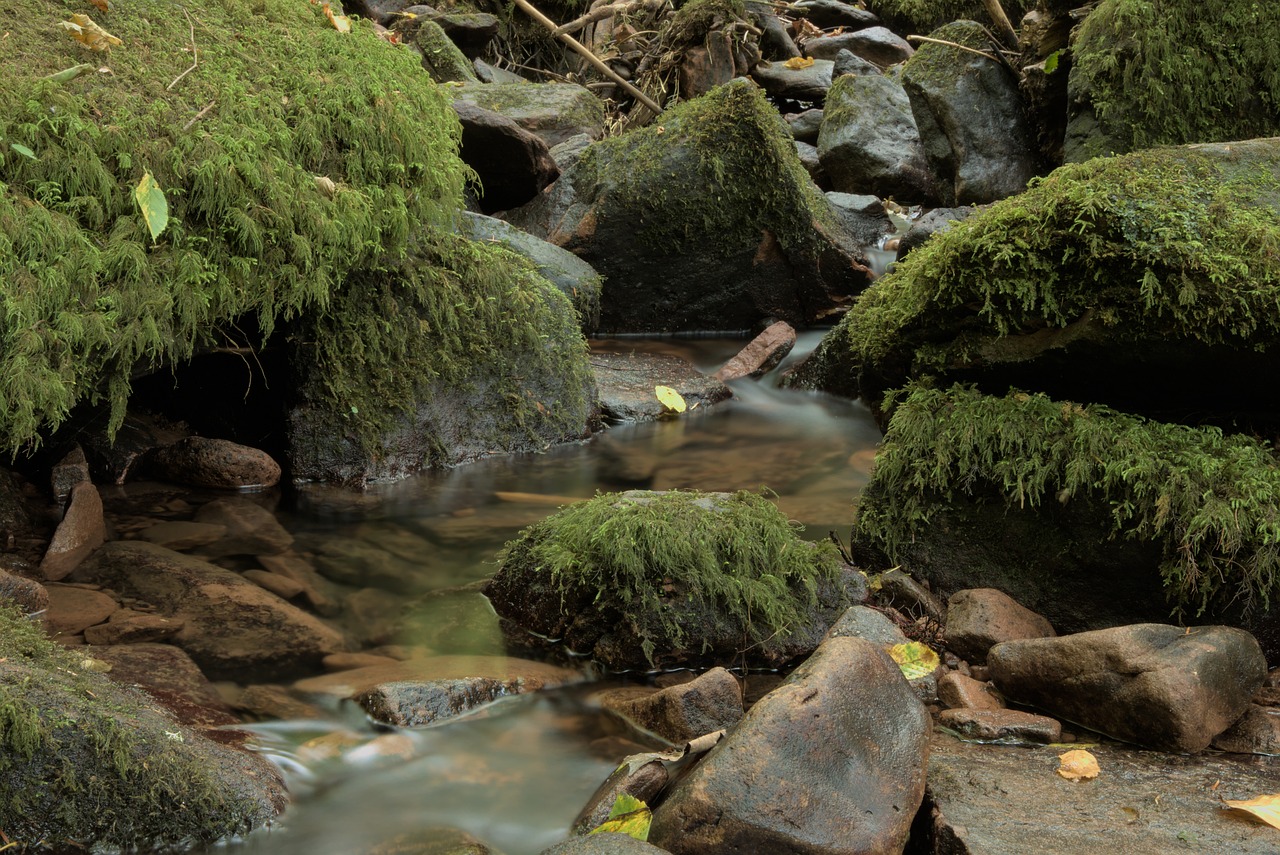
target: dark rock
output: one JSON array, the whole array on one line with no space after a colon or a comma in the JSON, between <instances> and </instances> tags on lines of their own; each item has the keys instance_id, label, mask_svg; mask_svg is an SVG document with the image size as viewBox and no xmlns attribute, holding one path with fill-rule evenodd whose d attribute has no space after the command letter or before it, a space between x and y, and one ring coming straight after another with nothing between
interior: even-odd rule
<instances>
[{"instance_id":1,"label":"dark rock","mask_svg":"<svg viewBox=\"0 0 1280 855\"><path fill-rule=\"evenodd\" d=\"M768 327L712 375L715 379L725 382L746 377L760 377L772 370L789 354L797 341L795 329L784 321L778 321Z\"/></svg>"},{"instance_id":2,"label":"dark rock","mask_svg":"<svg viewBox=\"0 0 1280 855\"><path fill-rule=\"evenodd\" d=\"M821 29L840 27L851 29L857 29L876 26L880 21L875 14L863 8L835 0L799 0L790 7Z\"/></svg>"},{"instance_id":3,"label":"dark rock","mask_svg":"<svg viewBox=\"0 0 1280 855\"><path fill-rule=\"evenodd\" d=\"M484 13L448 12L433 18L448 37L468 59L474 60L482 55L489 44L499 32L500 21L495 15Z\"/></svg>"},{"instance_id":4,"label":"dark rock","mask_svg":"<svg viewBox=\"0 0 1280 855\"><path fill-rule=\"evenodd\" d=\"M183 628L183 620L139 612L122 608L111 612L107 622L85 627L84 634L86 642L91 645L129 645L161 641L172 636ZM175 646L174 650L181 653Z\"/></svg>"},{"instance_id":5,"label":"dark rock","mask_svg":"<svg viewBox=\"0 0 1280 855\"><path fill-rule=\"evenodd\" d=\"M514 72L506 69L495 67L476 58L472 64L480 81L487 83L505 83L510 84L531 82Z\"/></svg>"},{"instance_id":6,"label":"dark rock","mask_svg":"<svg viewBox=\"0 0 1280 855\"><path fill-rule=\"evenodd\" d=\"M415 7L416 0L347 0L342 5L342 9L346 14L359 16L384 25L396 19L396 13Z\"/></svg>"},{"instance_id":7,"label":"dark rock","mask_svg":"<svg viewBox=\"0 0 1280 855\"><path fill-rule=\"evenodd\" d=\"M681 99L689 99L703 95L733 79L735 75L735 66L731 34L723 30L714 30L706 34L705 44L692 46L686 50L678 69L678 86Z\"/></svg>"},{"instance_id":8,"label":"dark rock","mask_svg":"<svg viewBox=\"0 0 1280 855\"><path fill-rule=\"evenodd\" d=\"M673 853L785 852L790 853L900 853L924 793L924 765L928 757L929 717L888 655L870 642L852 638L829 639L777 689L756 703L744 718L677 786L655 812L649 839Z\"/></svg>"},{"instance_id":9,"label":"dark rock","mask_svg":"<svg viewBox=\"0 0 1280 855\"><path fill-rule=\"evenodd\" d=\"M101 497L96 487L90 482L81 482L72 489L65 515L59 524L40 565L40 570L45 580L54 581L64 579L106 540L106 527Z\"/></svg>"},{"instance_id":10,"label":"dark rock","mask_svg":"<svg viewBox=\"0 0 1280 855\"><path fill-rule=\"evenodd\" d=\"M34 526L22 488L16 477L8 470L0 468L0 549L11 550L21 541L31 536L34 530Z\"/></svg>"},{"instance_id":11,"label":"dark rock","mask_svg":"<svg viewBox=\"0 0 1280 855\"><path fill-rule=\"evenodd\" d=\"M71 450L66 453L59 462L52 467L50 477L50 487L56 499L63 502L69 496L72 489L77 483L91 480L89 465L83 449L79 444L74 444Z\"/></svg>"},{"instance_id":12,"label":"dark rock","mask_svg":"<svg viewBox=\"0 0 1280 855\"><path fill-rule=\"evenodd\" d=\"M884 74L879 66L846 49L840 49L833 59L833 81L844 75L861 75L878 76Z\"/></svg>"},{"instance_id":13,"label":"dark rock","mask_svg":"<svg viewBox=\"0 0 1280 855\"><path fill-rule=\"evenodd\" d=\"M582 132L596 140L603 134L604 112L600 100L586 88L573 84L533 84L523 83L464 84L450 89L455 101L471 102L480 107L503 115L540 137L550 148Z\"/></svg>"},{"instance_id":14,"label":"dark rock","mask_svg":"<svg viewBox=\"0 0 1280 855\"><path fill-rule=\"evenodd\" d=\"M540 855L657 855L666 851L646 842L640 841L628 835L619 833L601 833L588 836L572 838L543 851Z\"/></svg>"},{"instance_id":15,"label":"dark rock","mask_svg":"<svg viewBox=\"0 0 1280 855\"><path fill-rule=\"evenodd\" d=\"M752 18L761 29L760 44L763 59L770 61L785 61L802 55L786 26L779 18L771 5L757 0L748 0L746 7Z\"/></svg>"},{"instance_id":16,"label":"dark rock","mask_svg":"<svg viewBox=\"0 0 1280 855\"><path fill-rule=\"evenodd\" d=\"M48 593L44 586L34 579L11 572L7 569L0 569L0 603L17 606L26 614L34 614L48 609L49 601Z\"/></svg>"},{"instance_id":17,"label":"dark rock","mask_svg":"<svg viewBox=\"0 0 1280 855\"><path fill-rule=\"evenodd\" d=\"M76 435L83 449L94 480L100 484L122 484L136 475L134 468L145 460L149 452L174 443L184 438L185 434L157 418L137 413L128 413L113 437L108 437L105 416L82 427Z\"/></svg>"},{"instance_id":18,"label":"dark rock","mask_svg":"<svg viewBox=\"0 0 1280 855\"><path fill-rule=\"evenodd\" d=\"M785 117L791 130L792 136L798 141L816 145L820 128L824 117L824 109L813 108L797 114L789 114Z\"/></svg>"},{"instance_id":19,"label":"dark rock","mask_svg":"<svg viewBox=\"0 0 1280 855\"><path fill-rule=\"evenodd\" d=\"M942 711L938 724L956 731L967 738L983 741L1005 741L1055 743L1060 741L1062 733L1061 723L1052 718L1011 709L979 709L960 708Z\"/></svg>"},{"instance_id":20,"label":"dark rock","mask_svg":"<svg viewBox=\"0 0 1280 855\"><path fill-rule=\"evenodd\" d=\"M201 551L204 556L217 557L232 555L257 555L281 553L289 549L293 542L293 536L287 532L270 511L249 499L234 497L212 500L202 506L195 514L195 522L224 527L226 533L220 540L202 547Z\"/></svg>"},{"instance_id":21,"label":"dark rock","mask_svg":"<svg viewBox=\"0 0 1280 855\"><path fill-rule=\"evenodd\" d=\"M552 147L549 152L562 173L567 171L574 164L593 141L587 133L581 133L568 138Z\"/></svg>"},{"instance_id":22,"label":"dark rock","mask_svg":"<svg viewBox=\"0 0 1280 855\"><path fill-rule=\"evenodd\" d=\"M435 20L423 18L411 20L396 27L404 34L404 40L414 46L422 56L422 66L436 83L479 83L471 61L447 34L441 25Z\"/></svg>"},{"instance_id":23,"label":"dark rock","mask_svg":"<svg viewBox=\"0 0 1280 855\"><path fill-rule=\"evenodd\" d=\"M933 592L910 574L900 569L894 568L880 574L880 598L885 604L893 606L914 618L924 617L941 624L944 618L945 610L941 602Z\"/></svg>"},{"instance_id":24,"label":"dark rock","mask_svg":"<svg viewBox=\"0 0 1280 855\"><path fill-rule=\"evenodd\" d=\"M219 728L240 723L240 719L233 713L198 667L184 651L174 645L150 643L129 643L98 647L95 641L94 646L86 652L94 658L110 665L109 677L116 682L141 689L165 707L183 724L198 728ZM223 732L219 741L234 740L233 732Z\"/></svg>"},{"instance_id":25,"label":"dark rock","mask_svg":"<svg viewBox=\"0 0 1280 855\"><path fill-rule=\"evenodd\" d=\"M192 436L155 450L147 454L146 465L149 470L162 479L191 486L238 490L261 489L274 486L279 482L281 471L279 464L263 451L226 440Z\"/></svg>"},{"instance_id":26,"label":"dark rock","mask_svg":"<svg viewBox=\"0 0 1280 855\"><path fill-rule=\"evenodd\" d=\"M827 178L815 146L796 140L794 144L797 155L802 165L816 186L820 188L830 188L830 183Z\"/></svg>"},{"instance_id":27,"label":"dark rock","mask_svg":"<svg viewBox=\"0 0 1280 855\"><path fill-rule=\"evenodd\" d=\"M1003 709L1005 705L1003 700L990 684L965 675L957 671L946 673L939 681L937 689L939 700L949 708L954 709L985 710Z\"/></svg>"},{"instance_id":28,"label":"dark rock","mask_svg":"<svg viewBox=\"0 0 1280 855\"><path fill-rule=\"evenodd\" d=\"M606 821L618 797L625 794L648 804L669 784L670 775L663 761L651 755L640 754L627 757L596 791L591 797L571 826L573 835L586 835Z\"/></svg>"},{"instance_id":29,"label":"dark rock","mask_svg":"<svg viewBox=\"0 0 1280 855\"><path fill-rule=\"evenodd\" d=\"M511 119L467 101L455 101L452 105L462 124L461 158L476 171L481 183L480 206L486 213L517 207L529 201L559 176L559 170L551 156L547 145L541 138L523 128Z\"/></svg>"},{"instance_id":30,"label":"dark rock","mask_svg":"<svg viewBox=\"0 0 1280 855\"><path fill-rule=\"evenodd\" d=\"M692 681L656 691L621 689L598 693L595 697L602 707L624 718L641 729L655 733L675 744L686 743L699 736L731 727L743 716L742 691L737 679L723 668L713 668Z\"/></svg>"},{"instance_id":31,"label":"dark rock","mask_svg":"<svg viewBox=\"0 0 1280 855\"><path fill-rule=\"evenodd\" d=\"M820 104L824 101L833 81L833 62L819 59L802 68L791 68L782 62L762 63L751 70L751 78L772 97L807 103Z\"/></svg>"},{"instance_id":32,"label":"dark rock","mask_svg":"<svg viewBox=\"0 0 1280 855\"><path fill-rule=\"evenodd\" d=\"M963 658L976 663L984 662L989 649L1000 642L1028 638L1050 637L1056 634L1047 619L1023 606L1003 592L992 588L959 590L948 599L945 632L947 646Z\"/></svg>"},{"instance_id":33,"label":"dark rock","mask_svg":"<svg viewBox=\"0 0 1280 855\"><path fill-rule=\"evenodd\" d=\"M882 202L877 196L866 194L851 194L832 191L825 194L846 230L862 246L875 247L885 235L892 231L893 227Z\"/></svg>"},{"instance_id":34,"label":"dark rock","mask_svg":"<svg viewBox=\"0 0 1280 855\"><path fill-rule=\"evenodd\" d=\"M603 416L612 422L650 421L665 413L665 407L654 395L655 386L664 385L674 389L683 397L689 407L711 405L732 397L732 391L720 381L702 374L686 361L676 356L656 354L627 354L596 351L591 354L590 360L596 379L600 405Z\"/></svg>"},{"instance_id":35,"label":"dark rock","mask_svg":"<svg viewBox=\"0 0 1280 855\"><path fill-rule=\"evenodd\" d=\"M1218 750L1236 753L1271 755L1280 755L1280 709L1252 704L1243 715L1225 731L1213 739L1212 746Z\"/></svg>"},{"instance_id":36,"label":"dark rock","mask_svg":"<svg viewBox=\"0 0 1280 855\"><path fill-rule=\"evenodd\" d=\"M1162 750L1193 752L1203 749L1247 710L1253 692L1260 686L1267 666L1256 641L1244 630L1217 626L1185 628L1155 624L1141 624L1059 637L1002 642L989 652L988 663L993 682L1008 699L1035 706L1113 737Z\"/></svg>"},{"instance_id":37,"label":"dark rock","mask_svg":"<svg viewBox=\"0 0 1280 855\"><path fill-rule=\"evenodd\" d=\"M926 213L914 221L899 243L898 259L902 260L911 251L919 247L935 235L946 231L954 223L965 219L979 209L969 206L949 208L936 208Z\"/></svg>"},{"instance_id":38,"label":"dark rock","mask_svg":"<svg viewBox=\"0 0 1280 855\"><path fill-rule=\"evenodd\" d=\"M908 42L887 28L875 26L835 35L828 35L807 41L804 48L807 55L816 59L835 60L841 51L847 50L879 67L887 67L910 59L915 52Z\"/></svg>"}]
</instances>

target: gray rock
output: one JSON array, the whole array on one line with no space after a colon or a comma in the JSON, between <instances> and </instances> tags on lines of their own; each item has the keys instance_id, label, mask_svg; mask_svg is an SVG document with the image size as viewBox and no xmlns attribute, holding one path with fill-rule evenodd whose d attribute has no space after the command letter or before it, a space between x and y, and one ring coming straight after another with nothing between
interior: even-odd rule
<instances>
[{"instance_id":1,"label":"gray rock","mask_svg":"<svg viewBox=\"0 0 1280 855\"><path fill-rule=\"evenodd\" d=\"M475 171L480 180L479 204L483 211L492 212L517 207L527 202L559 176L559 170L543 140L511 119L467 101L454 101L453 108L462 123L461 158Z\"/></svg>"},{"instance_id":2,"label":"gray rock","mask_svg":"<svg viewBox=\"0 0 1280 855\"><path fill-rule=\"evenodd\" d=\"M875 26L879 23L878 17L871 11L837 0L798 0L789 7L821 29L843 27L853 29Z\"/></svg>"},{"instance_id":3,"label":"gray rock","mask_svg":"<svg viewBox=\"0 0 1280 855\"><path fill-rule=\"evenodd\" d=\"M1016 82L999 63L947 45L925 43L904 68L902 78L932 172L938 177L938 195L943 205L978 204L997 200L1021 192L1038 167ZM974 22L964 21L945 26L934 33L932 37L978 49L990 48L982 27Z\"/></svg>"},{"instance_id":4,"label":"gray rock","mask_svg":"<svg viewBox=\"0 0 1280 855\"><path fill-rule=\"evenodd\" d=\"M105 541L106 527L101 497L96 487L91 482L85 481L73 486L66 513L57 528L40 565L40 570L45 580L56 581L65 578Z\"/></svg>"},{"instance_id":5,"label":"gray rock","mask_svg":"<svg viewBox=\"0 0 1280 855\"><path fill-rule=\"evenodd\" d=\"M908 60L916 52L906 40L884 27L877 26L809 40L805 44L806 54L817 59L835 60L841 51L846 50L880 67L886 67Z\"/></svg>"},{"instance_id":6,"label":"gray rock","mask_svg":"<svg viewBox=\"0 0 1280 855\"><path fill-rule=\"evenodd\" d=\"M190 486L237 490L263 489L275 486L281 478L281 466L263 451L226 440L192 436L150 452L145 461L147 468L155 475L165 480Z\"/></svg>"},{"instance_id":7,"label":"gray rock","mask_svg":"<svg viewBox=\"0 0 1280 855\"><path fill-rule=\"evenodd\" d=\"M914 221L899 243L898 259L902 260L909 252L925 243L929 238L950 228L953 223L963 220L980 209L968 206L948 208L936 208L926 213Z\"/></svg>"},{"instance_id":8,"label":"gray rock","mask_svg":"<svg viewBox=\"0 0 1280 855\"><path fill-rule=\"evenodd\" d=\"M1005 741L1051 743L1059 742L1062 734L1061 724L1054 718L1011 709L951 709L941 712L938 724L956 731L967 738L983 741Z\"/></svg>"},{"instance_id":9,"label":"gray rock","mask_svg":"<svg viewBox=\"0 0 1280 855\"><path fill-rule=\"evenodd\" d=\"M792 37L787 26L778 16L771 5L757 0L748 0L746 6L751 17L761 29L760 44L763 59L770 61L784 61L802 56L801 52Z\"/></svg>"},{"instance_id":10,"label":"gray rock","mask_svg":"<svg viewBox=\"0 0 1280 855\"><path fill-rule=\"evenodd\" d=\"M593 140L587 133L581 133L568 138L550 148L550 153L562 173L568 170L580 157Z\"/></svg>"},{"instance_id":11,"label":"gray rock","mask_svg":"<svg viewBox=\"0 0 1280 855\"><path fill-rule=\"evenodd\" d=\"M796 140L794 144L798 158L815 185L821 188L831 186L825 173L816 147L807 143Z\"/></svg>"},{"instance_id":12,"label":"gray rock","mask_svg":"<svg viewBox=\"0 0 1280 855\"><path fill-rule=\"evenodd\" d=\"M924 765L928 757L929 717L894 664L882 650L864 639L837 638L827 641L777 689L756 703L739 725L680 782L654 814L650 840L671 852L710 855L734 852L841 853L900 853L924 793Z\"/></svg>"},{"instance_id":13,"label":"gray rock","mask_svg":"<svg viewBox=\"0 0 1280 855\"><path fill-rule=\"evenodd\" d=\"M486 83L502 83L523 84L532 82L512 71L493 66L479 59L475 59L472 64L480 81Z\"/></svg>"},{"instance_id":14,"label":"gray rock","mask_svg":"<svg viewBox=\"0 0 1280 855\"><path fill-rule=\"evenodd\" d=\"M1051 637L1056 634L1052 626L1046 618L1026 608L1004 593L991 587L958 591L949 598L946 617L945 636L948 647L962 657L974 663L984 662L989 648L1001 642L1029 638Z\"/></svg>"},{"instance_id":15,"label":"gray rock","mask_svg":"<svg viewBox=\"0 0 1280 855\"><path fill-rule=\"evenodd\" d=\"M448 37L468 59L474 60L483 54L487 46L499 32L500 21L497 16L485 13L447 12L437 15L433 19Z\"/></svg>"},{"instance_id":16,"label":"gray rock","mask_svg":"<svg viewBox=\"0 0 1280 855\"><path fill-rule=\"evenodd\" d=\"M878 246L882 238L894 229L882 202L878 197L868 194L853 194L830 191L825 194L845 229L861 245L869 248Z\"/></svg>"},{"instance_id":17,"label":"gray rock","mask_svg":"<svg viewBox=\"0 0 1280 855\"><path fill-rule=\"evenodd\" d=\"M575 84L534 84L526 83L466 84L450 89L455 101L467 101L505 116L543 139L547 146L552 147L578 134L586 133L593 139L600 139L604 125L604 111L600 100L586 88Z\"/></svg>"},{"instance_id":18,"label":"gray rock","mask_svg":"<svg viewBox=\"0 0 1280 855\"><path fill-rule=\"evenodd\" d=\"M784 117L787 121L795 140L816 145L820 128L823 120L824 110L817 108L813 108L797 114L789 114Z\"/></svg>"},{"instance_id":19,"label":"gray rock","mask_svg":"<svg viewBox=\"0 0 1280 855\"><path fill-rule=\"evenodd\" d=\"M827 632L826 639L837 637L854 637L861 638L881 646L889 646L906 643L908 640L899 627L881 612L867 606L855 605L846 610Z\"/></svg>"},{"instance_id":20,"label":"gray rock","mask_svg":"<svg viewBox=\"0 0 1280 855\"><path fill-rule=\"evenodd\" d=\"M751 78L772 97L822 104L833 81L833 62L820 59L803 68L789 68L782 62L762 63L751 70Z\"/></svg>"},{"instance_id":21,"label":"gray rock","mask_svg":"<svg viewBox=\"0 0 1280 855\"><path fill-rule=\"evenodd\" d=\"M997 645L987 654L991 680L1009 700L1031 705L1116 738L1162 750L1196 752L1208 746L1214 737L1228 728L1248 709L1253 692L1261 685L1267 665L1256 640L1244 630L1219 626L1185 628L1158 624L1140 624L1059 637L1010 641Z\"/></svg>"},{"instance_id":22,"label":"gray rock","mask_svg":"<svg viewBox=\"0 0 1280 855\"><path fill-rule=\"evenodd\" d=\"M833 59L833 81L844 75L856 75L879 76L884 73L877 65L846 49L840 49Z\"/></svg>"},{"instance_id":23,"label":"gray rock","mask_svg":"<svg viewBox=\"0 0 1280 855\"><path fill-rule=\"evenodd\" d=\"M675 744L686 743L702 735L729 728L743 716L742 691L737 679L723 668L717 666L689 682L654 691L623 689L602 692L595 697L603 708L620 716L644 730L657 734Z\"/></svg>"},{"instance_id":24,"label":"gray rock","mask_svg":"<svg viewBox=\"0 0 1280 855\"><path fill-rule=\"evenodd\" d=\"M674 389L683 397L689 407L711 405L732 398L732 391L719 380L699 373L691 364L676 356L656 354L616 353L597 351L591 354L590 360L596 379L601 412L606 419L614 423L655 420L665 412L665 407L654 395L654 386L664 385Z\"/></svg>"}]
</instances>

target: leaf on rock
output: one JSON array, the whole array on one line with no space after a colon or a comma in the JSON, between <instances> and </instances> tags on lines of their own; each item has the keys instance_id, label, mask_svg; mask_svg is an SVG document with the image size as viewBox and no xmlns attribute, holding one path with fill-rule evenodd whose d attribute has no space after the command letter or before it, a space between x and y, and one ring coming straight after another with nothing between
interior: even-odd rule
<instances>
[{"instance_id":1,"label":"leaf on rock","mask_svg":"<svg viewBox=\"0 0 1280 855\"><path fill-rule=\"evenodd\" d=\"M1280 793L1260 796L1247 800L1222 800L1229 808L1245 812L1264 823L1275 828L1280 828Z\"/></svg>"},{"instance_id":2,"label":"leaf on rock","mask_svg":"<svg viewBox=\"0 0 1280 855\"><path fill-rule=\"evenodd\" d=\"M1096 759L1090 752L1078 749L1069 751L1059 756L1060 765L1056 772L1067 780L1077 781L1095 779L1100 773L1100 768Z\"/></svg>"},{"instance_id":3,"label":"leaf on rock","mask_svg":"<svg viewBox=\"0 0 1280 855\"><path fill-rule=\"evenodd\" d=\"M814 64L814 59L809 57L793 57L784 63L785 67L792 70L798 70L810 67Z\"/></svg>"},{"instance_id":4,"label":"leaf on rock","mask_svg":"<svg viewBox=\"0 0 1280 855\"><path fill-rule=\"evenodd\" d=\"M652 817L650 809L645 803L631 795L624 793L617 797L606 821L594 829L588 834L605 833L623 833L641 841L647 841Z\"/></svg>"},{"instance_id":5,"label":"leaf on rock","mask_svg":"<svg viewBox=\"0 0 1280 855\"><path fill-rule=\"evenodd\" d=\"M675 390L666 386L659 385L655 387L654 391L657 398L667 410L678 413L682 413L686 411L687 405L682 396Z\"/></svg>"},{"instance_id":6,"label":"leaf on rock","mask_svg":"<svg viewBox=\"0 0 1280 855\"><path fill-rule=\"evenodd\" d=\"M107 32L86 15L76 13L71 15L69 21L59 22L59 26L68 31L72 38L93 50L103 51L109 50L112 45L118 46L123 44L122 40Z\"/></svg>"},{"instance_id":7,"label":"leaf on rock","mask_svg":"<svg viewBox=\"0 0 1280 855\"><path fill-rule=\"evenodd\" d=\"M154 241L165 228L168 222L168 210L167 201L163 192L151 174L147 171L135 189L134 194Z\"/></svg>"},{"instance_id":8,"label":"leaf on rock","mask_svg":"<svg viewBox=\"0 0 1280 855\"><path fill-rule=\"evenodd\" d=\"M887 647L890 656L899 666L907 680L914 680L929 675L940 665L939 655L927 645L920 642L908 642Z\"/></svg>"},{"instance_id":9,"label":"leaf on rock","mask_svg":"<svg viewBox=\"0 0 1280 855\"><path fill-rule=\"evenodd\" d=\"M323 10L326 16L336 31L343 33L351 33L351 24L349 18L344 15L336 14L329 3L323 3Z\"/></svg>"}]
</instances>

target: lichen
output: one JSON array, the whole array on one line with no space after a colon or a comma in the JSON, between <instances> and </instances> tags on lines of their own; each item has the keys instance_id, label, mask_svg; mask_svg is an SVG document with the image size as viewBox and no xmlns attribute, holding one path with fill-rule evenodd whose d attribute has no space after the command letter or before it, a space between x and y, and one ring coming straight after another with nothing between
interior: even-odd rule
<instances>
[{"instance_id":1,"label":"lichen","mask_svg":"<svg viewBox=\"0 0 1280 855\"><path fill-rule=\"evenodd\" d=\"M1270 446L1244 435L1226 436L1219 430L1158 423L1095 405L1084 406L1019 392L993 397L959 385L943 391L915 383L901 392L875 463L876 502L858 510L856 531L892 556L954 501L996 499L1012 509L1033 508L1051 502L1095 502L1110 510L1114 537L1150 540L1163 546L1162 578L1174 607L1196 614L1230 601L1267 608L1280 588L1280 462Z\"/></svg>"},{"instance_id":2,"label":"lichen","mask_svg":"<svg viewBox=\"0 0 1280 855\"><path fill-rule=\"evenodd\" d=\"M1243 139L1280 134L1280 57L1274 47L1280 35L1280 5L1232 0L1103 0L1080 25L1072 44L1071 91L1074 97L1089 99L1107 142L1120 152L1158 145ZM1103 141L1085 147L1072 160L1112 152L1098 150Z\"/></svg>"}]
</instances>

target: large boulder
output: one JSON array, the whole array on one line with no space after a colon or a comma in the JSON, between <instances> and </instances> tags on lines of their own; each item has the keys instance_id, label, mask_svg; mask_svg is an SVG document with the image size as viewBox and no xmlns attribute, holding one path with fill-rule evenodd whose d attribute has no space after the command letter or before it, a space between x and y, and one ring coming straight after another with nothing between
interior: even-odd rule
<instances>
[{"instance_id":1,"label":"large boulder","mask_svg":"<svg viewBox=\"0 0 1280 855\"><path fill-rule=\"evenodd\" d=\"M247 832L272 820L283 808L287 797L279 770L263 756L211 740L175 720L146 695L111 680L101 672L105 666L81 650L64 650L43 637L40 626L7 607L0 609L0 707L3 711L3 750L0 754L0 824L10 845L37 850L55 841L82 851L177 851Z\"/></svg>"},{"instance_id":2,"label":"large boulder","mask_svg":"<svg viewBox=\"0 0 1280 855\"><path fill-rule=\"evenodd\" d=\"M711 855L745 852L783 852L798 855L899 855L906 843L911 824L923 797L931 720L893 661L872 642L855 638L833 638L825 643L780 686L757 702L738 725L685 776L654 813L650 840L670 852Z\"/></svg>"},{"instance_id":3,"label":"large boulder","mask_svg":"<svg viewBox=\"0 0 1280 855\"><path fill-rule=\"evenodd\" d=\"M582 257L605 276L601 329L607 331L742 330L771 315L795 325L812 323L834 312L867 284L867 274L851 241L844 238L832 209L805 174L784 123L762 93L745 81L736 81L668 111L650 126L594 144L538 199L508 216L513 223Z\"/></svg>"},{"instance_id":4,"label":"large boulder","mask_svg":"<svg viewBox=\"0 0 1280 855\"><path fill-rule=\"evenodd\" d=\"M516 644L546 646L561 643L570 650L590 655L607 668L619 670L698 664L782 663L813 651L828 626L848 604L844 576L851 573L828 542L802 542L789 522L767 499L753 493L633 492L601 495L569 507L529 528L510 544L486 592Z\"/></svg>"}]
</instances>

